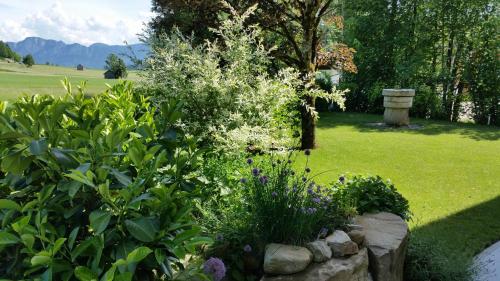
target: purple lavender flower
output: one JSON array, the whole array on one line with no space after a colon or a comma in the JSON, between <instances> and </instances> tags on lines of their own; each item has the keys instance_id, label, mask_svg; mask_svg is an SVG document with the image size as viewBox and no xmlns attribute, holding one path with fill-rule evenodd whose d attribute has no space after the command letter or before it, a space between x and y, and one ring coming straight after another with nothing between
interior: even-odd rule
<instances>
[{"instance_id":1,"label":"purple lavender flower","mask_svg":"<svg viewBox=\"0 0 500 281\"><path fill-rule=\"evenodd\" d=\"M306 149L304 152L304 153L306 156L310 156L311 154L311 150L310 149Z\"/></svg>"},{"instance_id":2,"label":"purple lavender flower","mask_svg":"<svg viewBox=\"0 0 500 281\"><path fill-rule=\"evenodd\" d=\"M274 197L278 196L277 195L277 193L276 192L272 192L271 196L272 195Z\"/></svg>"},{"instance_id":3,"label":"purple lavender flower","mask_svg":"<svg viewBox=\"0 0 500 281\"><path fill-rule=\"evenodd\" d=\"M240 181L240 183L245 184L247 183L247 179L245 178L241 178Z\"/></svg>"},{"instance_id":4,"label":"purple lavender flower","mask_svg":"<svg viewBox=\"0 0 500 281\"><path fill-rule=\"evenodd\" d=\"M320 230L320 231L318 235L320 237L326 237L328 233L328 228L324 227Z\"/></svg>"},{"instance_id":5,"label":"purple lavender flower","mask_svg":"<svg viewBox=\"0 0 500 281\"><path fill-rule=\"evenodd\" d=\"M226 269L224 264L222 260L218 258L211 257L211 258L206 261L203 266L204 273L213 277L214 281L220 281L225 277L226 273Z\"/></svg>"},{"instance_id":6,"label":"purple lavender flower","mask_svg":"<svg viewBox=\"0 0 500 281\"><path fill-rule=\"evenodd\" d=\"M319 204L321 201L321 199L317 197L316 197L312 199L313 202Z\"/></svg>"},{"instance_id":7,"label":"purple lavender flower","mask_svg":"<svg viewBox=\"0 0 500 281\"><path fill-rule=\"evenodd\" d=\"M262 184L267 184L268 182L268 177L266 176L261 176L259 179Z\"/></svg>"},{"instance_id":8,"label":"purple lavender flower","mask_svg":"<svg viewBox=\"0 0 500 281\"><path fill-rule=\"evenodd\" d=\"M250 165L254 162L252 158L248 158L246 162L247 162L248 165Z\"/></svg>"},{"instance_id":9,"label":"purple lavender flower","mask_svg":"<svg viewBox=\"0 0 500 281\"><path fill-rule=\"evenodd\" d=\"M339 182L342 184L344 184L345 180L345 178L346 177L343 176L339 177Z\"/></svg>"},{"instance_id":10,"label":"purple lavender flower","mask_svg":"<svg viewBox=\"0 0 500 281\"><path fill-rule=\"evenodd\" d=\"M248 253L252 252L252 248L251 246L247 244L247 245L244 246L243 249L244 252Z\"/></svg>"},{"instance_id":11,"label":"purple lavender flower","mask_svg":"<svg viewBox=\"0 0 500 281\"><path fill-rule=\"evenodd\" d=\"M312 172L311 171L311 170L308 166L306 169L305 167L305 172L308 173Z\"/></svg>"},{"instance_id":12,"label":"purple lavender flower","mask_svg":"<svg viewBox=\"0 0 500 281\"><path fill-rule=\"evenodd\" d=\"M260 173L260 170L257 168L253 168L252 171L253 176L257 177Z\"/></svg>"}]
</instances>

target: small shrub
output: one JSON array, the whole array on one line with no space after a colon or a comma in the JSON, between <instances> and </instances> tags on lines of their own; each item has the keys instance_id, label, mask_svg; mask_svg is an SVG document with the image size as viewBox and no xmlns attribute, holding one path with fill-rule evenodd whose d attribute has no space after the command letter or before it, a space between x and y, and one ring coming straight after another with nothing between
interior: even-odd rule
<instances>
[{"instance_id":1,"label":"small shrub","mask_svg":"<svg viewBox=\"0 0 500 281\"><path fill-rule=\"evenodd\" d=\"M435 241L427 241L414 236L410 238L408 250L405 261L404 280L409 281L470 281L472 273L469 260L465 258L460 258L457 254L453 258Z\"/></svg>"},{"instance_id":2,"label":"small shrub","mask_svg":"<svg viewBox=\"0 0 500 281\"><path fill-rule=\"evenodd\" d=\"M65 86L70 94L60 98L45 96L26 97L8 105L1 103L0 126L0 154L2 158L0 180L0 276L16 280L152 280L160 278L171 280L179 273L183 273L184 267L180 261L188 253L194 253L197 245L210 243L210 239L201 236L201 227L197 226L192 215L193 203L202 185L199 174L200 154L193 139L185 135L176 125L180 116L178 103L166 102L159 108L154 107L148 99L136 94L129 83L115 85L105 93L87 99L79 87L79 94L71 95L71 85L67 82ZM193 275L200 273L194 269Z\"/></svg>"},{"instance_id":3,"label":"small shrub","mask_svg":"<svg viewBox=\"0 0 500 281\"><path fill-rule=\"evenodd\" d=\"M373 176L368 177L356 176L351 179L343 178L338 182L334 184L338 191L341 198L340 200L344 202L352 202L360 214L366 213L383 211L393 213L408 221L411 217L411 213L409 209L409 205L408 200L401 195L390 181L384 181L380 176L372 177Z\"/></svg>"}]
</instances>

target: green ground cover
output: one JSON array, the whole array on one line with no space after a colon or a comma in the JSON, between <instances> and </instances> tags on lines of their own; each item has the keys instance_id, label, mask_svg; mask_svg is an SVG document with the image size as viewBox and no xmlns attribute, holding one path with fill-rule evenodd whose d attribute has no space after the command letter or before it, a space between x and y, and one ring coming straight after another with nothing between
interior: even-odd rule
<instances>
[{"instance_id":1,"label":"green ground cover","mask_svg":"<svg viewBox=\"0 0 500 281\"><path fill-rule=\"evenodd\" d=\"M391 179L402 194L409 200L414 219L410 224L415 236L436 239L453 255L472 256L500 238L500 130L496 127L492 127L421 120L411 120L415 124L424 126L419 130L405 130L383 129L365 125L371 122L381 122L381 116L362 114L338 113L326 113L321 115L317 132L317 140L318 148L312 153L310 166L314 172L330 171L318 176L318 181L325 184L338 175L345 172L377 175ZM299 157L299 165L305 160Z\"/></svg>"},{"instance_id":2,"label":"green ground cover","mask_svg":"<svg viewBox=\"0 0 500 281\"><path fill-rule=\"evenodd\" d=\"M94 94L99 93L107 88L106 83L112 85L116 84L119 80L107 80L103 78L104 70L92 69L86 69L83 71L78 71L74 68L60 67L56 66L38 65L28 68L23 65L15 63L8 63L4 61L0 61L0 100L10 100L24 94L32 95L33 94L47 94L60 95L66 93L60 82L66 76L75 85L82 81L87 81L87 94ZM137 80L137 73L132 71L129 74L128 80Z\"/></svg>"}]
</instances>

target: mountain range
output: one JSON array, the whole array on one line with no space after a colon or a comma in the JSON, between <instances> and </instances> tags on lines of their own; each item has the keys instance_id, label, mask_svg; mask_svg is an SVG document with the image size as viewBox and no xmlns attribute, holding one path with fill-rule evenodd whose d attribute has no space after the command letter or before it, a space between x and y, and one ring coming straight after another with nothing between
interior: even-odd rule
<instances>
[{"instance_id":1,"label":"mountain range","mask_svg":"<svg viewBox=\"0 0 500 281\"><path fill-rule=\"evenodd\" d=\"M67 44L61 41L49 40L38 37L29 37L19 42L6 42L12 50L23 56L28 54L32 54L37 64L45 64L47 63L61 66L72 67L76 67L79 63L88 68L104 69L106 57L110 54L113 53L123 58L127 65L131 65L132 63L128 56L134 54L137 59L144 59L147 55L149 51L149 47L145 44L117 45L108 45L101 43L96 43L89 46L88 47L77 43Z\"/></svg>"}]
</instances>

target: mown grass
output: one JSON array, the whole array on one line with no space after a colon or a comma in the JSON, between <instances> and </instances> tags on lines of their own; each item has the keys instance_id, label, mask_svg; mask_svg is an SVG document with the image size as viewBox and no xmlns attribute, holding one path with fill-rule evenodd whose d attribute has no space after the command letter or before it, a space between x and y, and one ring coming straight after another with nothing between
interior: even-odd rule
<instances>
[{"instance_id":1,"label":"mown grass","mask_svg":"<svg viewBox=\"0 0 500 281\"><path fill-rule=\"evenodd\" d=\"M418 130L386 129L366 125L372 122L381 122L382 116L362 114L338 113L321 114L317 132L317 149L313 151L310 161L310 166L315 173L330 171L318 176L317 181L326 184L336 179L339 174L347 173L379 175L392 180L400 192L409 200L414 219L410 223L414 237L442 244L445 254L458 259L471 257L500 238L500 129L493 127L421 120L411 120L415 124L419 124L424 127ZM303 165L304 157L300 156L298 162Z\"/></svg>"},{"instance_id":2,"label":"mown grass","mask_svg":"<svg viewBox=\"0 0 500 281\"><path fill-rule=\"evenodd\" d=\"M42 65L35 65L30 68L20 64L14 63L8 63L4 61L0 61L0 100L10 100L22 95L45 94L60 95L66 93L60 82L66 77L71 81L73 85L77 85L82 81L87 81L86 90L87 94L96 94L101 92L107 88L106 84L113 85L120 80L108 80L103 78L104 70L90 69L86 69L83 71L78 71L74 68ZM133 71L129 73L128 80L137 80L137 73Z\"/></svg>"}]
</instances>

